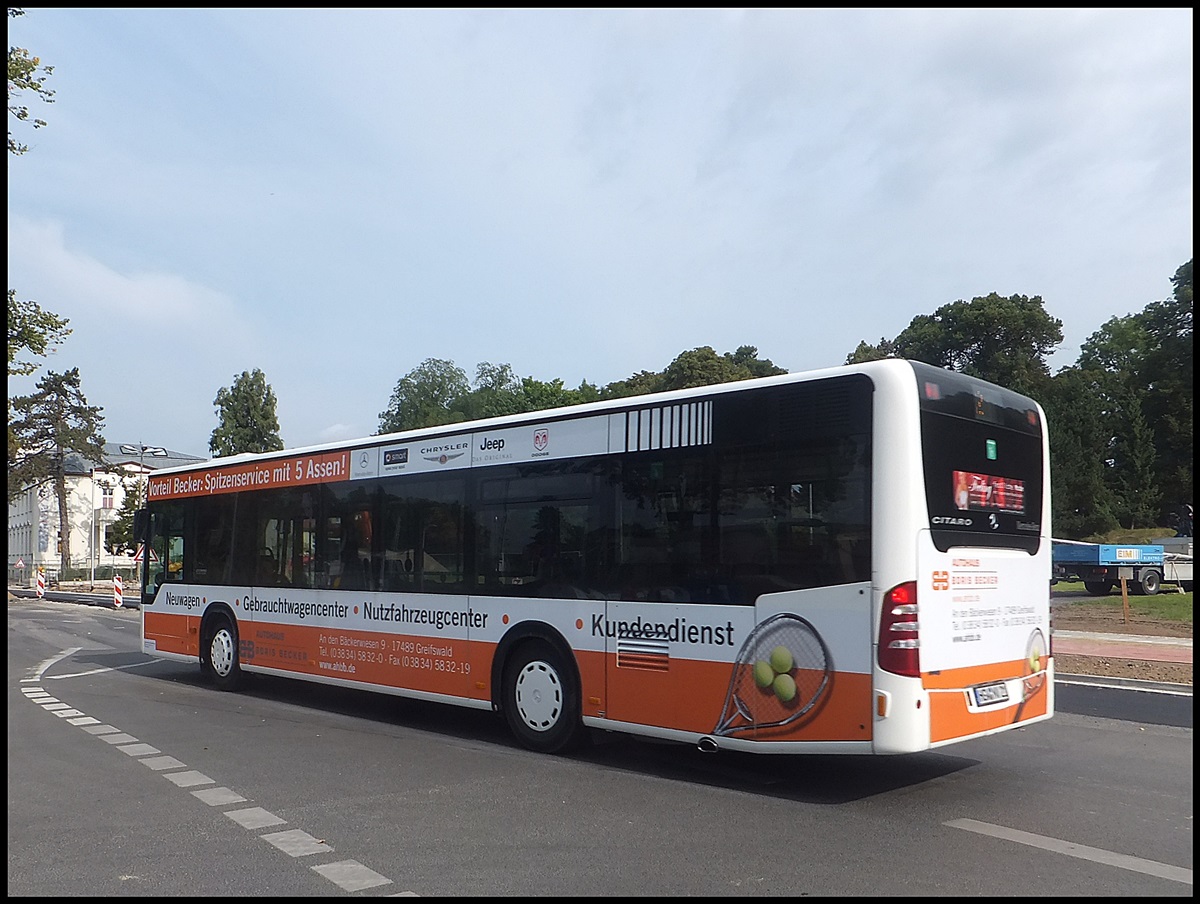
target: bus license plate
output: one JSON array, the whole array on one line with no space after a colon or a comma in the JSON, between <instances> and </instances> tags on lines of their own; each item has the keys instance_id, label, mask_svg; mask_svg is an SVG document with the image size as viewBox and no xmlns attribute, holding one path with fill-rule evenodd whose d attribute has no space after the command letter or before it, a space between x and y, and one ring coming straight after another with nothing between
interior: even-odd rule
<instances>
[{"instance_id":1,"label":"bus license plate","mask_svg":"<svg viewBox=\"0 0 1200 904\"><path fill-rule=\"evenodd\" d=\"M973 688L976 706L985 706L1005 702L1007 702L1009 698L1007 687L1004 683L997 683Z\"/></svg>"}]
</instances>

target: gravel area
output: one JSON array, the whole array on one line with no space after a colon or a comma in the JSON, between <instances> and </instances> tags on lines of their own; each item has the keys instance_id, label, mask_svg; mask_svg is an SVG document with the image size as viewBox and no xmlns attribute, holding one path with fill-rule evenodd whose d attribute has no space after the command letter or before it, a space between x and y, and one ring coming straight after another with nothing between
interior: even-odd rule
<instances>
[{"instance_id":1,"label":"gravel area","mask_svg":"<svg viewBox=\"0 0 1200 904\"><path fill-rule=\"evenodd\" d=\"M1191 664L1119 659L1113 658L1056 654L1054 658L1056 675L1075 675L1143 680L1193 686L1193 669Z\"/></svg>"}]
</instances>

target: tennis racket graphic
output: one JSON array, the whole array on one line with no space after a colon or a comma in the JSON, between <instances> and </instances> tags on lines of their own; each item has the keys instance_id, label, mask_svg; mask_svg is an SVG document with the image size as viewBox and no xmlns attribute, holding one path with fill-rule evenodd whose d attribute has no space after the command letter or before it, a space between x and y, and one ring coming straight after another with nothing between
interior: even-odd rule
<instances>
[{"instance_id":1,"label":"tennis racket graphic","mask_svg":"<svg viewBox=\"0 0 1200 904\"><path fill-rule=\"evenodd\" d=\"M828 687L831 676L831 663L827 647L811 623L795 614L781 613L768 618L755 627L744 643L734 663L728 692L722 713L713 733L721 737L752 730L775 728L795 722L811 712Z\"/></svg>"},{"instance_id":2,"label":"tennis racket graphic","mask_svg":"<svg viewBox=\"0 0 1200 904\"><path fill-rule=\"evenodd\" d=\"M1040 629L1034 629L1027 644L1023 665L1022 698L1015 712L1014 723L1020 720L1027 702L1044 687L1046 679L1047 657L1048 650L1044 634Z\"/></svg>"}]
</instances>

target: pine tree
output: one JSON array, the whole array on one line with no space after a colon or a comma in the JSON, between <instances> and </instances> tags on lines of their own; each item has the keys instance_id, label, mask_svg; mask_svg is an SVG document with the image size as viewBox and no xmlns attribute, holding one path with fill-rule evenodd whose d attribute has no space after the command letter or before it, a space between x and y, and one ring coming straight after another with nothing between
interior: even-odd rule
<instances>
[{"instance_id":1,"label":"pine tree","mask_svg":"<svg viewBox=\"0 0 1200 904\"><path fill-rule=\"evenodd\" d=\"M219 423L212 433L209 446L211 454L218 457L247 453L259 453L283 450L284 445L279 433L279 424L276 411L277 399L261 370L256 368L236 376L230 388L221 387L213 403L217 411Z\"/></svg>"},{"instance_id":2,"label":"pine tree","mask_svg":"<svg viewBox=\"0 0 1200 904\"><path fill-rule=\"evenodd\" d=\"M61 570L65 572L70 564L70 528L66 483L67 456L73 452L89 462L102 461L104 440L100 432L103 426L102 408L88 405L82 391L78 367L62 374L48 372L36 385L33 395L11 399L12 420L10 425L16 446L15 456L10 460L8 492L11 499L28 487L51 484L58 504Z\"/></svg>"}]
</instances>

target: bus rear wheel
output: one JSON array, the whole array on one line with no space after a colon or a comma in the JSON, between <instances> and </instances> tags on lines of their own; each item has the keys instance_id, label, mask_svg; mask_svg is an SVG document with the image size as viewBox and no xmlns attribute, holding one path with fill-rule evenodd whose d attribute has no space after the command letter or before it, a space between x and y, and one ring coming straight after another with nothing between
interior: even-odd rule
<instances>
[{"instance_id":1,"label":"bus rear wheel","mask_svg":"<svg viewBox=\"0 0 1200 904\"><path fill-rule=\"evenodd\" d=\"M1112 582L1102 581L1097 582L1089 581L1084 581L1084 589L1090 594L1096 596L1100 596L1107 595L1113 587Z\"/></svg>"},{"instance_id":2,"label":"bus rear wheel","mask_svg":"<svg viewBox=\"0 0 1200 904\"><path fill-rule=\"evenodd\" d=\"M535 639L523 643L513 652L504 670L502 708L509 727L520 743L530 749L545 753L561 753L575 747L581 739L583 732L578 681L571 666L548 641Z\"/></svg>"},{"instance_id":3,"label":"bus rear wheel","mask_svg":"<svg viewBox=\"0 0 1200 904\"><path fill-rule=\"evenodd\" d=\"M202 643L201 667L206 676L222 691L235 691L242 685L243 673L240 668L238 628L226 615L216 616L203 636Z\"/></svg>"}]
</instances>

